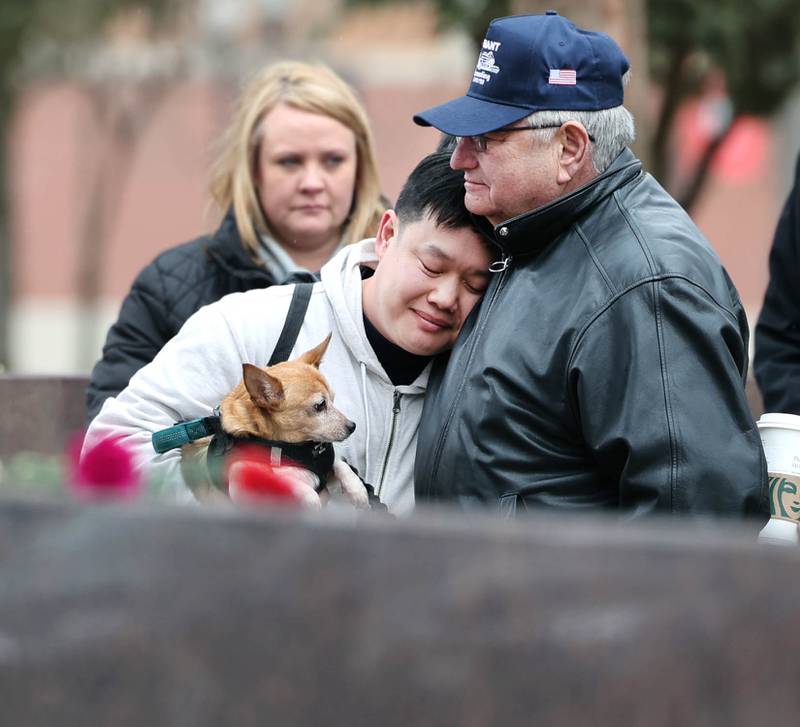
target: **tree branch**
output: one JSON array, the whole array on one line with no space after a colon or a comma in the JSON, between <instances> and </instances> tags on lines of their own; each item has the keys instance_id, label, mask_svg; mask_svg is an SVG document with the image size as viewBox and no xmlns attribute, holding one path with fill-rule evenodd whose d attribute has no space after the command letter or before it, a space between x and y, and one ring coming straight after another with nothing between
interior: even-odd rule
<instances>
[{"instance_id":1,"label":"tree branch","mask_svg":"<svg viewBox=\"0 0 800 727\"><path fill-rule=\"evenodd\" d=\"M697 202L710 172L712 164L720 148L729 135L735 123L729 123L719 134L712 139L706 147L695 169L695 173L678 201L686 211L690 212Z\"/></svg>"},{"instance_id":2,"label":"tree branch","mask_svg":"<svg viewBox=\"0 0 800 727\"><path fill-rule=\"evenodd\" d=\"M651 155L652 173L662 184L667 185L667 176L669 172L667 161L667 149L676 114L685 96L684 71L691 49L687 44L674 46L668 73L663 88L663 99L652 141Z\"/></svg>"}]
</instances>

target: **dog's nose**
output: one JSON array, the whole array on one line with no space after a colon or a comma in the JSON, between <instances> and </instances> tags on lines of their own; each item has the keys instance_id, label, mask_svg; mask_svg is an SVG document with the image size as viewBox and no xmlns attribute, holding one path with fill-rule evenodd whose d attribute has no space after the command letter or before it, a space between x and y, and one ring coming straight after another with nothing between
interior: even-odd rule
<instances>
[{"instance_id":1,"label":"dog's nose","mask_svg":"<svg viewBox=\"0 0 800 727\"><path fill-rule=\"evenodd\" d=\"M352 432L356 429L356 425L355 422L351 421L348 420L345 426L348 432L348 435L354 433Z\"/></svg>"}]
</instances>

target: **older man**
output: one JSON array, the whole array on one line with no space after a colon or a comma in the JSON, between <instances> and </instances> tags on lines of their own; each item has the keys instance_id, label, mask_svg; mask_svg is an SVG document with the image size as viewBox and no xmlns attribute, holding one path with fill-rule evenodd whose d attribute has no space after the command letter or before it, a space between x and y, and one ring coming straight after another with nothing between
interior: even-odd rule
<instances>
[{"instance_id":1,"label":"older man","mask_svg":"<svg viewBox=\"0 0 800 727\"><path fill-rule=\"evenodd\" d=\"M616 43L605 34L583 30L554 13L500 18L490 24L467 95L416 115L415 121L458 137L450 165L465 172L466 207L491 222L504 255L480 309L469 318L445 368L432 377L420 431L415 473L417 499L452 499L495 506L507 514L538 508L622 509L633 515L652 511L722 513L768 512L765 466L759 437L743 391L748 361L748 328L738 294L709 244L677 203L647 174L627 147L634 137L633 119L623 105L623 82L630 64Z\"/></svg>"}]
</instances>

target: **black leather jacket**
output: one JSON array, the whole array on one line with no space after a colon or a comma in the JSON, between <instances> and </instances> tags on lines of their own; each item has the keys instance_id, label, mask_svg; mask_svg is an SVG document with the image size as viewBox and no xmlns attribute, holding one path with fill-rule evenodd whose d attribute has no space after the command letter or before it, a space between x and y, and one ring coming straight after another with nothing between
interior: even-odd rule
<instances>
[{"instance_id":1,"label":"black leather jacket","mask_svg":"<svg viewBox=\"0 0 800 727\"><path fill-rule=\"evenodd\" d=\"M415 479L417 501L458 499L462 504L483 503L509 515L523 508L624 509L630 514L649 512L768 513L766 466L758 433L745 396L749 328L737 293L716 255L686 214L626 149L603 175L571 194L495 227L496 238L511 260L508 269L496 274L481 304L469 317L446 366L440 366L430 380L418 440Z\"/></svg>"},{"instance_id":2,"label":"black leather jacket","mask_svg":"<svg viewBox=\"0 0 800 727\"><path fill-rule=\"evenodd\" d=\"M99 411L106 398L117 394L126 387L131 376L152 360L165 343L176 334L186 320L201 307L231 293L266 287L275 283L271 275L253 261L241 243L233 214L229 211L214 236L204 236L165 251L139 273L122 305L118 320L110 329L103 350L102 358L94 367L87 393L87 417L90 421Z\"/></svg>"},{"instance_id":3,"label":"black leather jacket","mask_svg":"<svg viewBox=\"0 0 800 727\"><path fill-rule=\"evenodd\" d=\"M754 372L763 396L765 410L769 412L781 412L800 415L800 158L799 154L795 171L794 185L785 203L774 237L769 260L770 279L756 328L755 343Z\"/></svg>"}]
</instances>

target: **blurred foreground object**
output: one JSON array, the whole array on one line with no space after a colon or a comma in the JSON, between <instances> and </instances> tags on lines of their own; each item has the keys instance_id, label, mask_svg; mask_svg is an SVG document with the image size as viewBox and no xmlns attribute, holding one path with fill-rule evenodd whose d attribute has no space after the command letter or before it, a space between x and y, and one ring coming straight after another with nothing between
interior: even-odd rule
<instances>
[{"instance_id":1,"label":"blurred foreground object","mask_svg":"<svg viewBox=\"0 0 800 727\"><path fill-rule=\"evenodd\" d=\"M243 505L267 506L274 505L304 506L320 509L320 498L311 486L296 478L290 477L292 468L287 466L275 468L265 461L266 449L252 445L233 450L226 463L227 470L228 494L233 502Z\"/></svg>"},{"instance_id":2,"label":"blurred foreground object","mask_svg":"<svg viewBox=\"0 0 800 727\"><path fill-rule=\"evenodd\" d=\"M121 499L125 500L137 497L143 491L143 477L141 471L136 468L132 451L124 443L121 438L113 437L107 438L95 443L82 452L83 436L78 434L68 446L67 459L66 486L73 495L81 499L96 500Z\"/></svg>"},{"instance_id":3,"label":"blurred foreground object","mask_svg":"<svg viewBox=\"0 0 800 727\"><path fill-rule=\"evenodd\" d=\"M758 547L753 530L729 521L650 520L624 526L597 519L560 516L508 522L448 513L421 513L411 520L361 519L356 523L286 510L265 514L192 508L44 506L7 500L0 502L0 690L4 725L203 727L261 725L614 725L715 725L794 724L800 707L795 675L800 636L795 626L800 593L797 550Z\"/></svg>"}]
</instances>

